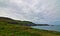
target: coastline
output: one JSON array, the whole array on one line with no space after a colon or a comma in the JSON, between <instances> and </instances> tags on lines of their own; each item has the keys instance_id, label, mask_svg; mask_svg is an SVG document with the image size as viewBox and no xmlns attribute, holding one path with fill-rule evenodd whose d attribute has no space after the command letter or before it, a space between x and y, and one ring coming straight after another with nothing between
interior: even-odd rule
<instances>
[{"instance_id":1,"label":"coastline","mask_svg":"<svg viewBox=\"0 0 60 36\"><path fill-rule=\"evenodd\" d=\"M60 36L60 32L52 31L39 29L31 28L31 26L25 26L26 25L36 25L34 23L27 21L23 21L13 20L9 18L0 17L0 36ZM48 24L44 25L44 26L48 26L46 25ZM42 24L41 25L42 27ZM24 25L24 26L23 26L23 25Z\"/></svg>"},{"instance_id":2,"label":"coastline","mask_svg":"<svg viewBox=\"0 0 60 36\"><path fill-rule=\"evenodd\" d=\"M0 23L0 35L3 36L60 36L60 32L52 31L39 29L32 28L29 26L23 26L15 24L5 24L1 23L3 24Z\"/></svg>"}]
</instances>

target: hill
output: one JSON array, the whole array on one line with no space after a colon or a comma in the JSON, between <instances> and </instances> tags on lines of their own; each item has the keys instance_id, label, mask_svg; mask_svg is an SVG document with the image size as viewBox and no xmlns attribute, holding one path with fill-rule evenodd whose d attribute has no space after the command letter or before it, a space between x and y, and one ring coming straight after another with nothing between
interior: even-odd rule
<instances>
[{"instance_id":1,"label":"hill","mask_svg":"<svg viewBox=\"0 0 60 36\"><path fill-rule=\"evenodd\" d=\"M16 24L28 26L29 25L33 25L35 24L29 21L26 21L14 20L10 18L6 17L0 17L0 22L8 23L9 24Z\"/></svg>"},{"instance_id":2,"label":"hill","mask_svg":"<svg viewBox=\"0 0 60 36\"><path fill-rule=\"evenodd\" d=\"M17 24L25 26L50 26L47 24L36 24L32 22L28 21L26 21L14 20L10 18L6 17L0 17L0 22L3 22L11 24Z\"/></svg>"}]
</instances>

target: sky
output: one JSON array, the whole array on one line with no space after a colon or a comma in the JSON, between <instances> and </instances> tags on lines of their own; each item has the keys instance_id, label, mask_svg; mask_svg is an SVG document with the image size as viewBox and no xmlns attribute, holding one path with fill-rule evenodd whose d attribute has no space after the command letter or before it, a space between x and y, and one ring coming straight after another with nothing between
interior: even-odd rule
<instances>
[{"instance_id":1,"label":"sky","mask_svg":"<svg viewBox=\"0 0 60 36\"><path fill-rule=\"evenodd\" d=\"M60 0L0 0L0 17L8 17L18 20L26 21L30 21L38 24L49 24L60 25Z\"/></svg>"}]
</instances>

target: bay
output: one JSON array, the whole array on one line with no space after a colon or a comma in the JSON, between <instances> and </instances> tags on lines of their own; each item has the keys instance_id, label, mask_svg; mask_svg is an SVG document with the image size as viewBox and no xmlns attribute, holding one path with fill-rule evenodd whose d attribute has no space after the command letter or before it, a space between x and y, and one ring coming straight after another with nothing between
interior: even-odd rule
<instances>
[{"instance_id":1,"label":"bay","mask_svg":"<svg viewBox=\"0 0 60 36\"><path fill-rule=\"evenodd\" d=\"M56 31L60 32L60 25L57 25L53 26L30 26L33 28L40 29L47 30Z\"/></svg>"}]
</instances>

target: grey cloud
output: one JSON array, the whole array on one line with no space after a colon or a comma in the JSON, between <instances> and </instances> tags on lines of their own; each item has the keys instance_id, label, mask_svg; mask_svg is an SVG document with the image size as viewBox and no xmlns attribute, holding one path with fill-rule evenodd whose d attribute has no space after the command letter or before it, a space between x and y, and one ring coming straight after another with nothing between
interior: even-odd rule
<instances>
[{"instance_id":1,"label":"grey cloud","mask_svg":"<svg viewBox=\"0 0 60 36\"><path fill-rule=\"evenodd\" d=\"M6 11L8 11L8 12L5 13L8 14L8 17L16 18L16 19L21 19L21 20L29 20L34 22L39 22L42 21L43 22L43 21L46 21L47 22L49 21L50 22L53 19L54 20L56 19L56 17L55 15L56 13L54 8L55 8L55 1L53 0L54 2L50 3L51 1L50 0L48 1L48 0L19 0L19 1L17 0L14 1L14 0L11 0L11 1L10 0L8 1L9 0L3 1L3 2L0 2L0 8L3 8L2 10L5 8L10 10L9 11L7 10ZM44 1L46 1L44 2ZM54 12L52 13L52 12ZM11 2L12 1L12 2ZM19 1L20 1L20 2ZM22 1L22 2L21 1ZM20 3L21 2L21 3ZM53 16L54 16L54 17ZM47 21L46 20L47 20Z\"/></svg>"}]
</instances>

